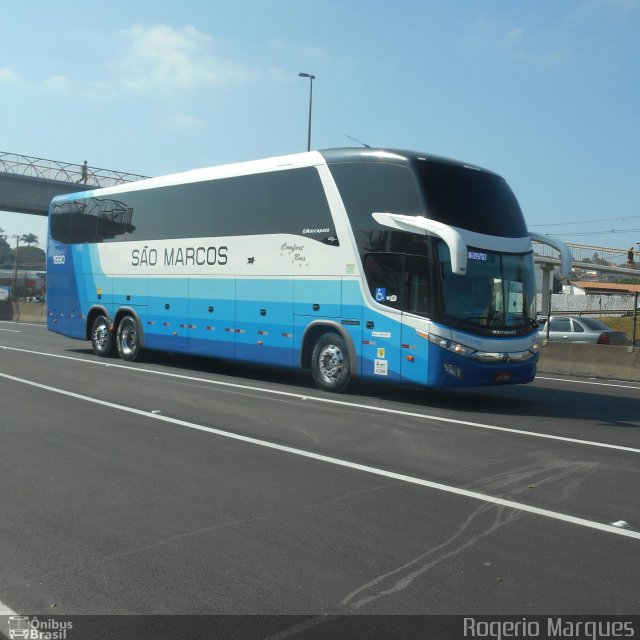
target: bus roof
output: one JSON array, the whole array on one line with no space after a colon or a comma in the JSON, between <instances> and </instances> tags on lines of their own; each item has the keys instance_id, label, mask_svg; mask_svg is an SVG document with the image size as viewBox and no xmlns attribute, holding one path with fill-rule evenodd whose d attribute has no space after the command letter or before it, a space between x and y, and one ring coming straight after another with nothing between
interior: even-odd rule
<instances>
[{"instance_id":1,"label":"bus roof","mask_svg":"<svg viewBox=\"0 0 640 640\"><path fill-rule=\"evenodd\" d=\"M475 165L435 155L415 151L380 148L341 147L272 157L255 160L217 165L149 178L133 182L54 197L54 201L64 201L94 197L98 191L101 196L173 185L277 170L287 168L296 168L327 163L332 164L352 162L389 162L410 165L417 161L429 161L477 170L495 175L490 171Z\"/></svg>"},{"instance_id":2,"label":"bus roof","mask_svg":"<svg viewBox=\"0 0 640 640\"><path fill-rule=\"evenodd\" d=\"M408 165L416 161L428 161L455 166L462 168L469 168L496 175L495 173L477 165L441 156L416 151L396 149L376 148L345 147L322 150L318 151L329 164L348 162L391 162Z\"/></svg>"}]
</instances>

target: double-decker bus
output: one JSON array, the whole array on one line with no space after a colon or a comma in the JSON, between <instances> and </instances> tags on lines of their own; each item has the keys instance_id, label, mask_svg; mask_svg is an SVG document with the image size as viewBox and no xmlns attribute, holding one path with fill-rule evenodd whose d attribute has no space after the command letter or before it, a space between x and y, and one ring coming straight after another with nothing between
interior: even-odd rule
<instances>
[{"instance_id":1,"label":"double-decker bus","mask_svg":"<svg viewBox=\"0 0 640 640\"><path fill-rule=\"evenodd\" d=\"M116 352L126 361L135 361L142 348L308 369L321 389L341 392L354 377L404 382L438 388L523 383L533 380L538 358L535 279L531 240L518 202L503 178L478 167L430 155L399 150L346 148L311 152L197 170L54 198L50 206L47 281L48 329L70 337L90 341L97 356L109 356Z\"/></svg>"}]
</instances>

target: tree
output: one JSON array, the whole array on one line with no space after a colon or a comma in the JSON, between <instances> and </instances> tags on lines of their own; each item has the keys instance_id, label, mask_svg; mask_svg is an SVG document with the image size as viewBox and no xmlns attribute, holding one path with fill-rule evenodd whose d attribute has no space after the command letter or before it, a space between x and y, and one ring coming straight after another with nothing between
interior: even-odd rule
<instances>
[{"instance_id":1,"label":"tree","mask_svg":"<svg viewBox=\"0 0 640 640\"><path fill-rule=\"evenodd\" d=\"M37 247L27 246L20 246L18 252L18 266L20 269L31 270L44 270L46 267L46 252ZM11 252L15 260L15 250Z\"/></svg>"},{"instance_id":2,"label":"tree","mask_svg":"<svg viewBox=\"0 0 640 640\"><path fill-rule=\"evenodd\" d=\"M11 263L11 249L6 239L7 237L3 229L0 227L0 269L7 265Z\"/></svg>"},{"instance_id":3,"label":"tree","mask_svg":"<svg viewBox=\"0 0 640 640\"><path fill-rule=\"evenodd\" d=\"M20 240L29 246L33 244L39 244L39 242L38 238L35 234L31 233L29 233L21 236Z\"/></svg>"},{"instance_id":4,"label":"tree","mask_svg":"<svg viewBox=\"0 0 640 640\"><path fill-rule=\"evenodd\" d=\"M22 235L19 239L28 246L18 245L18 251L17 264L18 268L30 270L44 270L46 267L46 252L39 248L31 245L36 245L39 243L37 235L31 233ZM8 237L0 227L0 269L13 269L16 263L16 250L10 246L6 239Z\"/></svg>"}]
</instances>

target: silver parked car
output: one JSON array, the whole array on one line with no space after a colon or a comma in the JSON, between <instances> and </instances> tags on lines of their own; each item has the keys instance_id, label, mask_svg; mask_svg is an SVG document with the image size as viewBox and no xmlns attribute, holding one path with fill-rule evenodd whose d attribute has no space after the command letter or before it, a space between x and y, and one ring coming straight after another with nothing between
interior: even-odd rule
<instances>
[{"instance_id":1,"label":"silver parked car","mask_svg":"<svg viewBox=\"0 0 640 640\"><path fill-rule=\"evenodd\" d=\"M581 316L551 316L549 330L549 340L554 341L575 342L624 346L629 343L625 333L613 330L601 321L594 318ZM539 319L541 338L547 336L546 318Z\"/></svg>"}]
</instances>

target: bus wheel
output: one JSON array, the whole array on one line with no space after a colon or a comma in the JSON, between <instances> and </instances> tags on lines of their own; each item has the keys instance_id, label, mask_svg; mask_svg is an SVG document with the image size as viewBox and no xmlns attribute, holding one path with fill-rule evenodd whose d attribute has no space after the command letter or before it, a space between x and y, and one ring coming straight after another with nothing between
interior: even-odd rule
<instances>
[{"instance_id":1,"label":"bus wheel","mask_svg":"<svg viewBox=\"0 0 640 640\"><path fill-rule=\"evenodd\" d=\"M119 355L123 360L132 362L138 357L140 349L139 336L139 330L137 322L132 316L125 316L118 325L116 337L117 350Z\"/></svg>"},{"instance_id":2,"label":"bus wheel","mask_svg":"<svg viewBox=\"0 0 640 640\"><path fill-rule=\"evenodd\" d=\"M319 388L330 391L341 392L347 387L351 379L349 354L344 340L337 333L325 333L319 337L313 349L311 365L313 379Z\"/></svg>"},{"instance_id":3,"label":"bus wheel","mask_svg":"<svg viewBox=\"0 0 640 640\"><path fill-rule=\"evenodd\" d=\"M101 357L108 357L112 355L113 351L113 336L108 318L102 315L96 317L93 323L91 331L91 337L92 347L95 354Z\"/></svg>"}]
</instances>

